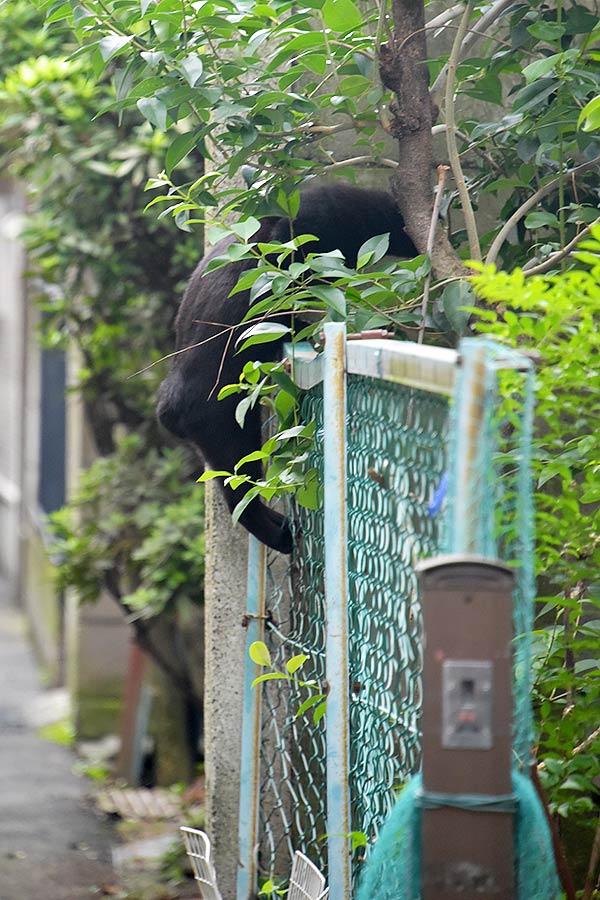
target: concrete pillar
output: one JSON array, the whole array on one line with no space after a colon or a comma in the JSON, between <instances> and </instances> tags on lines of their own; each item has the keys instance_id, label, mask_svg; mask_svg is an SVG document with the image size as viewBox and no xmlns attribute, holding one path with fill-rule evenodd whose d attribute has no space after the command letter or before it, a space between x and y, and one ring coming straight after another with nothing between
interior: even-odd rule
<instances>
[{"instance_id":1,"label":"concrete pillar","mask_svg":"<svg viewBox=\"0 0 600 900\"><path fill-rule=\"evenodd\" d=\"M245 637L242 618L246 610L247 557L248 535L240 526L234 527L217 482L209 482L206 487L205 636L206 669L205 674L205 736L206 806L207 829L212 842L215 867L223 900L235 900L238 851L238 828L241 738Z\"/></svg>"},{"instance_id":2,"label":"concrete pillar","mask_svg":"<svg viewBox=\"0 0 600 900\"><path fill-rule=\"evenodd\" d=\"M0 185L0 269L1 273L0 306L0 381L2 388L0 395L0 416L4 425L0 433L0 575L8 586L11 602L17 599L19 575L19 522L22 491L22 450L24 414L23 377L24 336L26 324L26 314L23 284L24 253L18 234L23 207L23 197L12 182L2 181Z\"/></svg>"}]
</instances>

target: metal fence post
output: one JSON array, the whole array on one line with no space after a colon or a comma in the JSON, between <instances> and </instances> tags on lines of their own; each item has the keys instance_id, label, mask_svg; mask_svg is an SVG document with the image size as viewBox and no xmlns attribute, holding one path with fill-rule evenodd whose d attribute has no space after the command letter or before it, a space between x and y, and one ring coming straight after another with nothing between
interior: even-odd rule
<instances>
[{"instance_id":1,"label":"metal fence post","mask_svg":"<svg viewBox=\"0 0 600 900\"><path fill-rule=\"evenodd\" d=\"M249 540L247 608L244 693L243 702L239 821L239 855L237 877L237 900L247 900L256 893L256 868L260 789L261 702L262 696L261 687L251 688L253 678L260 674L260 668L252 662L249 656L249 647L255 641L264 640L264 620L266 604L266 547L252 536Z\"/></svg>"},{"instance_id":2,"label":"metal fence post","mask_svg":"<svg viewBox=\"0 0 600 900\"><path fill-rule=\"evenodd\" d=\"M473 352L461 354L461 394L454 399L458 406L456 421L455 471L454 476L455 489L450 534L450 553L485 553L489 548L481 548L481 536L484 524L481 520L481 507L482 491L486 489L481 483L483 473L480 466L479 455L485 416L486 361L485 347L479 344Z\"/></svg>"},{"instance_id":3,"label":"metal fence post","mask_svg":"<svg viewBox=\"0 0 600 900\"><path fill-rule=\"evenodd\" d=\"M351 892L349 765L349 686L347 601L348 591L347 568L346 451L346 332L344 323L329 323L324 326L325 336L324 367L324 520L325 542L326 652L326 671L328 686L326 725L327 741L327 821L330 900L349 900Z\"/></svg>"}]
</instances>

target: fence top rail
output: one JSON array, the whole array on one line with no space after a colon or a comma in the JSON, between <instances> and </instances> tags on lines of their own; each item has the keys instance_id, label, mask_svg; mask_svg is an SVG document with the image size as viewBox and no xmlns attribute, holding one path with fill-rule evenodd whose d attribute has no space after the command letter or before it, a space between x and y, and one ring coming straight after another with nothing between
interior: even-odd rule
<instances>
[{"instance_id":1,"label":"fence top rail","mask_svg":"<svg viewBox=\"0 0 600 900\"><path fill-rule=\"evenodd\" d=\"M452 396L454 389L459 355L456 350L422 345L406 341L398 341L383 339L366 339L362 340L348 340L346 347L346 368L348 373L373 377L438 394ZM308 344L286 345L285 354L292 361L294 382L304 391L311 388L323 380L322 359Z\"/></svg>"}]
</instances>

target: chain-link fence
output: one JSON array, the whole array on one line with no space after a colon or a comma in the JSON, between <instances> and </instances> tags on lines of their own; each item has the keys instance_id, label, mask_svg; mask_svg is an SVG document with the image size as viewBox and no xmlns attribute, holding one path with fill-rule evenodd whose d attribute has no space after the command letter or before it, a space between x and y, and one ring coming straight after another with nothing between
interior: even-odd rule
<instances>
[{"instance_id":1,"label":"chain-link fence","mask_svg":"<svg viewBox=\"0 0 600 900\"><path fill-rule=\"evenodd\" d=\"M293 681L275 680L262 684L258 789L257 869L265 875L286 877L294 850L301 849L326 873L332 834L327 811L327 757L347 753L347 784L337 786L348 793L350 831L370 843L387 817L402 784L420 768L419 718L421 702L422 630L415 569L416 561L453 548L452 516L443 516L448 527L442 528L444 486L448 480L448 446L454 455L447 504L456 502L458 480L455 455L465 453L465 438L471 447L485 444L482 466L471 466L471 475L479 479L477 490L470 498L474 531L483 514L474 504L491 510L483 545L472 549L515 560L521 555L526 510L519 505L524 488L522 459L528 435L502 416L497 370L503 366L517 370L519 359L503 360L488 351L481 396L485 417L471 421L469 435L457 434L464 425L459 407L449 414L459 356L453 352L391 343L382 351L382 342L368 342L354 351L344 376L346 411L346 509L340 512L347 564L347 671L326 672L327 624L330 611L325 598L326 521L322 510L295 509L296 548L290 568L274 557L267 569L265 641L269 647L275 670L283 671L287 660L301 652L309 657L296 676L315 685L307 688ZM317 424L311 463L318 468L327 495L324 446L332 415L324 410L323 387L318 373L303 396L302 417ZM312 706L297 714L311 693L331 690L335 686L348 695L347 720L348 746L332 727L329 713L315 725ZM361 846L354 853L353 877L360 873ZM526 721L519 746L525 748L530 720ZM516 615L517 632L529 622ZM495 479L505 478L500 497ZM530 589L521 577L521 594ZM329 784L330 803L337 788ZM327 532L327 543L338 537Z\"/></svg>"}]
</instances>

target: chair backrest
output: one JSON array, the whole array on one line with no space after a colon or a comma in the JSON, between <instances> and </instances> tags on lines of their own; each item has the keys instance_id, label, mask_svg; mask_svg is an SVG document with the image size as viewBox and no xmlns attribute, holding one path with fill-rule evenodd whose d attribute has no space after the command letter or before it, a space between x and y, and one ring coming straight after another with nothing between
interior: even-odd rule
<instances>
[{"instance_id":1,"label":"chair backrest","mask_svg":"<svg viewBox=\"0 0 600 900\"><path fill-rule=\"evenodd\" d=\"M325 900L328 894L328 890L325 886L325 878L317 867L305 856L300 851L296 851L291 872L287 900Z\"/></svg>"},{"instance_id":2,"label":"chair backrest","mask_svg":"<svg viewBox=\"0 0 600 900\"><path fill-rule=\"evenodd\" d=\"M209 838L203 831L183 826L181 830L187 854L191 862L195 878L198 883L202 900L222 900L220 893L217 886L216 875L211 859L211 846Z\"/></svg>"}]
</instances>

